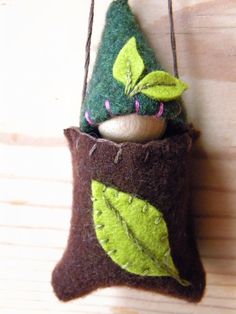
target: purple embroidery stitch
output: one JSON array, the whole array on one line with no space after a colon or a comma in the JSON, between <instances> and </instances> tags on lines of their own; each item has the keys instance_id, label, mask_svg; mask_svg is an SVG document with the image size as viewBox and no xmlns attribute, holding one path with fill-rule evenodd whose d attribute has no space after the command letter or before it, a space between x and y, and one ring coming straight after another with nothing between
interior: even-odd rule
<instances>
[{"instance_id":1,"label":"purple embroidery stitch","mask_svg":"<svg viewBox=\"0 0 236 314\"><path fill-rule=\"evenodd\" d=\"M85 114L85 118L87 122L91 125L94 125L94 122L91 120L90 115L88 111L86 111Z\"/></svg>"},{"instance_id":2,"label":"purple embroidery stitch","mask_svg":"<svg viewBox=\"0 0 236 314\"><path fill-rule=\"evenodd\" d=\"M107 111L111 114L111 108L110 101L108 99L104 102L106 103L104 104Z\"/></svg>"},{"instance_id":3,"label":"purple embroidery stitch","mask_svg":"<svg viewBox=\"0 0 236 314\"><path fill-rule=\"evenodd\" d=\"M140 103L138 99L136 99L135 102L135 109L136 113L139 113L140 109Z\"/></svg>"},{"instance_id":4,"label":"purple embroidery stitch","mask_svg":"<svg viewBox=\"0 0 236 314\"><path fill-rule=\"evenodd\" d=\"M158 118L159 118L163 115L164 109L164 105L161 101L160 106L158 114L157 112L155 116Z\"/></svg>"}]
</instances>

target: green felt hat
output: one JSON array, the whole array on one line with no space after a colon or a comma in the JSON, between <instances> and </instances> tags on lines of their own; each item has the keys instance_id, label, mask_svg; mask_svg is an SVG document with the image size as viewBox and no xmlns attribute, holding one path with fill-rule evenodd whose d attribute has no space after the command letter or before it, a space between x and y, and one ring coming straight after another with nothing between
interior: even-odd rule
<instances>
[{"instance_id":1,"label":"green felt hat","mask_svg":"<svg viewBox=\"0 0 236 314\"><path fill-rule=\"evenodd\" d=\"M142 115L156 115L168 119L174 119L180 123L184 123L183 114L178 114L182 111L179 102L179 97L183 91L188 87L183 82L172 77L165 72L157 60L153 50L149 46L128 4L128 0L117 0L112 2L108 10L106 18L106 22L100 46L92 75L84 102L82 106L80 126L82 131L87 132L92 132L102 122L109 119L114 116L130 114L136 112ZM177 93L167 92L159 89L157 95L153 88L157 80L161 86L163 79L169 88L177 83Z\"/></svg>"}]
</instances>

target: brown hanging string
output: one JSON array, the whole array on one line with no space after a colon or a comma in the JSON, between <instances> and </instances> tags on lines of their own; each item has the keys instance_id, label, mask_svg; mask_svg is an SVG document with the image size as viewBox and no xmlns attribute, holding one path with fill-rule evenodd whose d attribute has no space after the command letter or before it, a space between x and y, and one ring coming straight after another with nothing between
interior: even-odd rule
<instances>
[{"instance_id":1,"label":"brown hanging string","mask_svg":"<svg viewBox=\"0 0 236 314\"><path fill-rule=\"evenodd\" d=\"M179 78L178 68L177 55L176 42L175 31L174 24L173 11L172 0L168 0L169 19L170 29L170 35L172 51L173 59L173 63L174 73L175 77Z\"/></svg>"},{"instance_id":2,"label":"brown hanging string","mask_svg":"<svg viewBox=\"0 0 236 314\"><path fill-rule=\"evenodd\" d=\"M82 95L82 100L84 103L84 100L86 95L88 82L88 76L90 61L91 41L93 28L94 12L94 1L96 0L91 0L88 28L88 33L85 52L85 63L84 68L85 72L84 75L84 79ZM176 42L174 24L173 11L172 0L168 0L169 18L170 30L171 48L172 46L173 62L174 74L177 78L179 77L178 70L177 54L176 47Z\"/></svg>"},{"instance_id":3,"label":"brown hanging string","mask_svg":"<svg viewBox=\"0 0 236 314\"><path fill-rule=\"evenodd\" d=\"M93 29L94 11L94 0L91 0L90 10L89 15L88 32L85 50L85 55L84 74L84 78L82 96L82 101L83 103L86 95L88 82L88 76L90 61L91 43L92 33Z\"/></svg>"}]
</instances>

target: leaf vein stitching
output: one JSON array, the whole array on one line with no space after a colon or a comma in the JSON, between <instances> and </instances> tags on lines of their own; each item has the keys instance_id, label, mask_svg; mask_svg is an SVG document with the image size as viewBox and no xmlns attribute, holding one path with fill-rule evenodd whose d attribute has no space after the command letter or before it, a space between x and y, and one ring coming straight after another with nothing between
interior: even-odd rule
<instances>
[{"instance_id":1,"label":"leaf vein stitching","mask_svg":"<svg viewBox=\"0 0 236 314\"><path fill-rule=\"evenodd\" d=\"M115 215L117 219L121 224L125 230L125 231L127 235L133 242L139 250L140 250L159 267L163 270L167 272L170 276L174 278L183 285L183 282L178 275L178 274L173 273L173 271L164 263L159 259L154 256L150 251L150 250L145 247L135 236L129 227L126 222L120 214L120 213L107 197L104 194L104 200L106 204L106 205Z\"/></svg>"}]
</instances>

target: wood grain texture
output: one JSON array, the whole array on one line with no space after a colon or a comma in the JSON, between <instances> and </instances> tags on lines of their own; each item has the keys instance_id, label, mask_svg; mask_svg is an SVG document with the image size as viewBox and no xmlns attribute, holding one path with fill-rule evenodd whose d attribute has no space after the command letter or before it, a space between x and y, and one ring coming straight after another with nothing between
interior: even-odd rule
<instances>
[{"instance_id":1,"label":"wood grain texture","mask_svg":"<svg viewBox=\"0 0 236 314\"><path fill-rule=\"evenodd\" d=\"M63 128L78 124L79 107L81 90L84 47L88 9L87 1L27 0L15 1L0 1L0 38L4 43L0 60L0 83L4 87L0 95L0 146L0 312L4 314L50 313L111 314L152 314L156 313L201 314L234 314L236 310L236 142L236 82L235 64L236 60L236 2L232 0L185 0L173 1L174 7L180 75L191 87L185 96L186 108L190 119L203 134L194 149L191 172L192 196L196 230L199 248L207 274L207 288L205 297L199 305L192 305L178 300L125 288L112 288L100 290L85 298L66 304L60 303L53 294L50 282L51 271L61 256L66 245L69 227L72 190L70 157L62 132ZM172 62L168 31L167 0L130 0L131 5L157 55L167 70L172 71ZM97 0L94 33L92 47L92 61L95 56L104 20L105 10L111 0Z\"/></svg>"}]
</instances>

